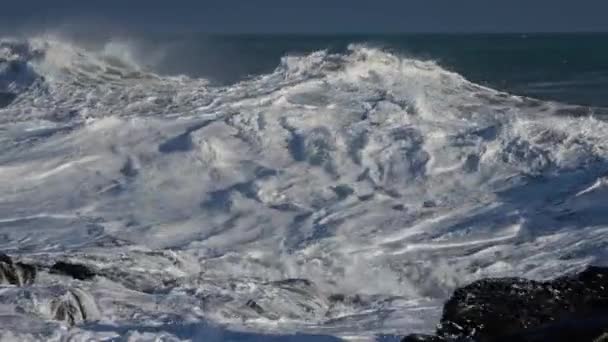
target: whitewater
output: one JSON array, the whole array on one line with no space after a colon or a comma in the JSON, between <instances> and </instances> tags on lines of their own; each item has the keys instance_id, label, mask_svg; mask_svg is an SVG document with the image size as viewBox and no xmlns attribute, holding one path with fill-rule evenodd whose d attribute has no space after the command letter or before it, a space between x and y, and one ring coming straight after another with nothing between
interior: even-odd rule
<instances>
[{"instance_id":1,"label":"whitewater","mask_svg":"<svg viewBox=\"0 0 608 342\"><path fill-rule=\"evenodd\" d=\"M608 239L608 136L607 109L572 105L518 96L476 84L432 61L419 60L364 45L351 45L346 53L319 52L285 56L273 72L218 86L202 78L160 75L140 65L125 46L114 43L90 50L50 36L27 39L5 39L0 42L0 251L44 269L59 259L91 266L98 274L93 280L79 280L42 271L31 287L0 286L0 340L102 341L262 340L299 333L303 340L343 338L361 340L431 331L440 318L442 305L456 287L484 277L509 276L546 279L606 262ZM86 319L73 326L52 319L52 299L78 290L86 300Z\"/></svg>"}]
</instances>

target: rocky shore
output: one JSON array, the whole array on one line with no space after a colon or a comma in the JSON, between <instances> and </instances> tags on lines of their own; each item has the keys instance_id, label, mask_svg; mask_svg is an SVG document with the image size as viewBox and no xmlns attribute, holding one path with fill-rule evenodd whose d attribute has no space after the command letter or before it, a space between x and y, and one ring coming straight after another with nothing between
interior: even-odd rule
<instances>
[{"instance_id":1,"label":"rocky shore","mask_svg":"<svg viewBox=\"0 0 608 342\"><path fill-rule=\"evenodd\" d=\"M478 342L527 341L565 341L608 341L608 268L600 267L590 267L580 273L562 277L550 281L542 282L516 278L483 279L456 290L444 306L441 320L434 335L411 335L404 338L403 342L473 341Z\"/></svg>"},{"instance_id":2,"label":"rocky shore","mask_svg":"<svg viewBox=\"0 0 608 342\"><path fill-rule=\"evenodd\" d=\"M16 296L38 296L51 298L49 302L49 307L48 318L66 323L71 326L78 323L85 322L97 316L98 310L92 297L85 291L76 287L66 287L58 286L46 288L40 288L29 286L35 283L38 274L37 269L46 267L39 265L33 265L22 262L14 262L10 256L0 253L0 284L8 284L16 286L12 290ZM76 264L72 264L60 261L55 263L47 270L49 273L60 274L78 279L89 279L95 275L87 266Z\"/></svg>"},{"instance_id":3,"label":"rocky shore","mask_svg":"<svg viewBox=\"0 0 608 342\"><path fill-rule=\"evenodd\" d=\"M590 267L579 273L565 276L549 281L538 281L516 278L483 279L457 289L443 307L443 313L434 335L410 335L403 338L401 342L437 342L460 341L486 342L521 341L529 342L546 341L591 341L608 341L608 267ZM86 265L59 260L45 264L36 264L21 260L14 260L10 256L0 253L0 284L14 285L5 291L4 296L48 298L48 312L46 318L72 326L95 320L99 315L99 310L93 296L76 284L80 281L87 282L99 276L99 270ZM274 284L304 297L303 302L314 302L309 298L317 298L315 287L311 282L299 279L289 279ZM63 285L33 286L40 276L45 277L49 275L73 278L77 282L69 286ZM252 312L264 317L280 316L252 299L245 304ZM351 299L341 295L333 295L327 298L330 307Z\"/></svg>"}]
</instances>

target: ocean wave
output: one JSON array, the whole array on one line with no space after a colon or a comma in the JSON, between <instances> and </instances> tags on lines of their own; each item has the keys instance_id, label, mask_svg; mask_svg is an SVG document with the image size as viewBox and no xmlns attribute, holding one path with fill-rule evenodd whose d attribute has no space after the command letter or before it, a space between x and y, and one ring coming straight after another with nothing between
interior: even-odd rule
<instances>
[{"instance_id":1,"label":"ocean wave","mask_svg":"<svg viewBox=\"0 0 608 342\"><path fill-rule=\"evenodd\" d=\"M602 206L608 154L607 123L598 116L602 109L539 101L477 85L431 61L416 60L362 45L351 45L347 53L318 52L300 56L285 56L275 71L226 86L214 86L204 79L162 76L147 70L116 48L92 52L62 41L29 40L0 43L0 92L15 95L0 111L0 173L0 223L4 228L0 248L34 259L62 254L99 267L108 279L87 285L105 317L110 317L116 304L126 311L112 318L126 325L134 312L157 324L167 317L201 317L258 330L307 330L341 335L396 332L430 329L443 300L455 286L481 277L515 275L543 279L603 258L597 251L608 242ZM339 305L329 299L333 293L344 296ZM298 278L307 281L286 284L283 280ZM153 295L156 308L146 306Z\"/></svg>"}]
</instances>

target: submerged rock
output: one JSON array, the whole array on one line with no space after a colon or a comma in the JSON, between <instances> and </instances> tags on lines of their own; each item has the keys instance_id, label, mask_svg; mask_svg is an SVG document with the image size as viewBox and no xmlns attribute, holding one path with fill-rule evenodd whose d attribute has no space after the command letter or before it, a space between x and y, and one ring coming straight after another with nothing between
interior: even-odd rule
<instances>
[{"instance_id":1,"label":"submerged rock","mask_svg":"<svg viewBox=\"0 0 608 342\"><path fill-rule=\"evenodd\" d=\"M444 306L443 315L435 336L411 335L402 340L407 342L422 341L449 341L470 340L483 342L490 341L593 341L608 331L608 268L598 267L590 267L581 273L563 277L547 282L541 282L517 278L483 279L456 290Z\"/></svg>"},{"instance_id":2,"label":"submerged rock","mask_svg":"<svg viewBox=\"0 0 608 342\"><path fill-rule=\"evenodd\" d=\"M246 306L250 308L260 315L264 314L264 309L258 304L253 300L248 300L246 304Z\"/></svg>"},{"instance_id":3,"label":"submerged rock","mask_svg":"<svg viewBox=\"0 0 608 342\"><path fill-rule=\"evenodd\" d=\"M92 269L85 265L63 262L57 262L49 269L50 273L67 275L80 280L85 280L92 279L96 274Z\"/></svg>"},{"instance_id":4,"label":"submerged rock","mask_svg":"<svg viewBox=\"0 0 608 342\"><path fill-rule=\"evenodd\" d=\"M70 289L63 295L51 301L50 306L51 314L53 319L67 323L69 325L73 325L94 319L99 315L99 312L95 302L87 293L79 289Z\"/></svg>"},{"instance_id":5,"label":"submerged rock","mask_svg":"<svg viewBox=\"0 0 608 342\"><path fill-rule=\"evenodd\" d=\"M36 276L36 269L34 266L26 264L21 262L13 263L13 261L7 254L0 253L0 284L9 284L13 285L20 286L30 285L34 283Z\"/></svg>"},{"instance_id":6,"label":"submerged rock","mask_svg":"<svg viewBox=\"0 0 608 342\"><path fill-rule=\"evenodd\" d=\"M14 265L17 272L20 282L19 286L32 285L35 281L37 273L35 266L19 262Z\"/></svg>"}]
</instances>

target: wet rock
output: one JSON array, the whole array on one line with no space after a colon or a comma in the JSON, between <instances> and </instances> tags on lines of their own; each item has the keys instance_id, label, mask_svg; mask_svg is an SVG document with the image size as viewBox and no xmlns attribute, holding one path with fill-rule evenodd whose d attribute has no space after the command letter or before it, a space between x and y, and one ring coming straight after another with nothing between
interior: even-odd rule
<instances>
[{"instance_id":1,"label":"wet rock","mask_svg":"<svg viewBox=\"0 0 608 342\"><path fill-rule=\"evenodd\" d=\"M0 92L0 108L3 108L9 106L16 98L17 97L16 94L4 92Z\"/></svg>"},{"instance_id":2,"label":"wet rock","mask_svg":"<svg viewBox=\"0 0 608 342\"><path fill-rule=\"evenodd\" d=\"M392 206L392 209L398 211L403 211L405 210L405 206L402 204L397 204Z\"/></svg>"},{"instance_id":3,"label":"wet rock","mask_svg":"<svg viewBox=\"0 0 608 342\"><path fill-rule=\"evenodd\" d=\"M248 300L246 304L246 306L250 308L260 315L264 314L264 309L258 304L253 300Z\"/></svg>"},{"instance_id":4,"label":"wet rock","mask_svg":"<svg viewBox=\"0 0 608 342\"><path fill-rule=\"evenodd\" d=\"M190 132L186 132L179 135L169 139L158 146L158 151L163 153L186 152L192 150L194 146Z\"/></svg>"},{"instance_id":5,"label":"wet rock","mask_svg":"<svg viewBox=\"0 0 608 342\"><path fill-rule=\"evenodd\" d=\"M446 341L442 338L437 336L431 335L417 334L413 334L406 337L401 341L404 342L439 342Z\"/></svg>"},{"instance_id":6,"label":"wet rock","mask_svg":"<svg viewBox=\"0 0 608 342\"><path fill-rule=\"evenodd\" d=\"M328 297L328 299L329 301L334 302L343 302L346 300L346 296L343 294L333 294Z\"/></svg>"},{"instance_id":7,"label":"wet rock","mask_svg":"<svg viewBox=\"0 0 608 342\"><path fill-rule=\"evenodd\" d=\"M369 307L374 300L374 299L356 294L352 295L338 293L336 294L332 294L327 297L327 309L325 313L325 318L338 318L338 319L344 315L344 312L351 311L365 310L365 307Z\"/></svg>"},{"instance_id":8,"label":"wet rock","mask_svg":"<svg viewBox=\"0 0 608 342\"><path fill-rule=\"evenodd\" d=\"M37 275L37 271L35 266L19 262L15 264L15 268L17 272L18 276L20 280L20 286L28 285L32 285L35 281Z\"/></svg>"},{"instance_id":9,"label":"wet rock","mask_svg":"<svg viewBox=\"0 0 608 342\"><path fill-rule=\"evenodd\" d=\"M328 295L328 300L333 303L344 303L354 305L359 305L363 303L365 301L360 297L362 296L356 295L348 296L344 294L333 294L329 296Z\"/></svg>"},{"instance_id":10,"label":"wet rock","mask_svg":"<svg viewBox=\"0 0 608 342\"><path fill-rule=\"evenodd\" d=\"M280 287L288 289L293 290L307 289L315 287L315 286L310 280L297 278L289 278L291 279L287 279L276 281L271 282L271 284Z\"/></svg>"},{"instance_id":11,"label":"wet rock","mask_svg":"<svg viewBox=\"0 0 608 342\"><path fill-rule=\"evenodd\" d=\"M437 206L436 202L435 202L431 200L427 200L429 201L424 201L423 204L423 208L433 208Z\"/></svg>"},{"instance_id":12,"label":"wet rock","mask_svg":"<svg viewBox=\"0 0 608 342\"><path fill-rule=\"evenodd\" d=\"M19 281L18 275L15 268L13 264L7 264L3 262L0 262L0 284L8 284L20 286Z\"/></svg>"},{"instance_id":13,"label":"wet rock","mask_svg":"<svg viewBox=\"0 0 608 342\"><path fill-rule=\"evenodd\" d=\"M354 194L354 191L350 186L342 184L331 188L340 200L343 200Z\"/></svg>"},{"instance_id":14,"label":"wet rock","mask_svg":"<svg viewBox=\"0 0 608 342\"><path fill-rule=\"evenodd\" d=\"M88 280L93 278L96 274L92 269L85 265L65 262L56 262L50 269L50 273L57 274L61 274L73 277L73 278L81 280Z\"/></svg>"},{"instance_id":15,"label":"wet rock","mask_svg":"<svg viewBox=\"0 0 608 342\"><path fill-rule=\"evenodd\" d=\"M36 276L36 269L34 266L26 264L21 262L13 263L13 261L8 255L0 253L0 284L9 284L13 285L20 286L30 285L34 283Z\"/></svg>"},{"instance_id":16,"label":"wet rock","mask_svg":"<svg viewBox=\"0 0 608 342\"><path fill-rule=\"evenodd\" d=\"M96 304L89 294L79 289L71 289L61 296L52 300L50 304L51 314L53 319L64 322L71 326L80 323L96 319L99 314L99 312Z\"/></svg>"},{"instance_id":17,"label":"wet rock","mask_svg":"<svg viewBox=\"0 0 608 342\"><path fill-rule=\"evenodd\" d=\"M608 268L598 267L590 267L583 272L546 282L541 282L517 278L483 279L456 290L444 306L443 315L435 336L412 335L407 337L402 341L452 341L456 340L491 341L593 341L608 331Z\"/></svg>"},{"instance_id":18,"label":"wet rock","mask_svg":"<svg viewBox=\"0 0 608 342\"><path fill-rule=\"evenodd\" d=\"M601 337L604 333L608 331L608 317L603 318L567 319L552 323L547 324L539 328L527 329L515 334L506 335L492 340L494 342L506 342L515 341L532 342L555 341L559 342L564 341L595 341Z\"/></svg>"},{"instance_id":19,"label":"wet rock","mask_svg":"<svg viewBox=\"0 0 608 342\"><path fill-rule=\"evenodd\" d=\"M120 168L120 173L124 176L128 178L132 178L138 175L139 172L132 158L130 158L130 157L126 159L125 163L121 169Z\"/></svg>"},{"instance_id":20,"label":"wet rock","mask_svg":"<svg viewBox=\"0 0 608 342\"><path fill-rule=\"evenodd\" d=\"M0 262L3 262L7 264L12 265L13 263L12 259L7 255L3 253L0 253Z\"/></svg>"},{"instance_id":21,"label":"wet rock","mask_svg":"<svg viewBox=\"0 0 608 342\"><path fill-rule=\"evenodd\" d=\"M73 325L77 322L83 320L78 307L73 305L69 302L61 301L54 301L51 305L51 309L53 313L53 319L64 322L68 323L69 325Z\"/></svg>"}]
</instances>

